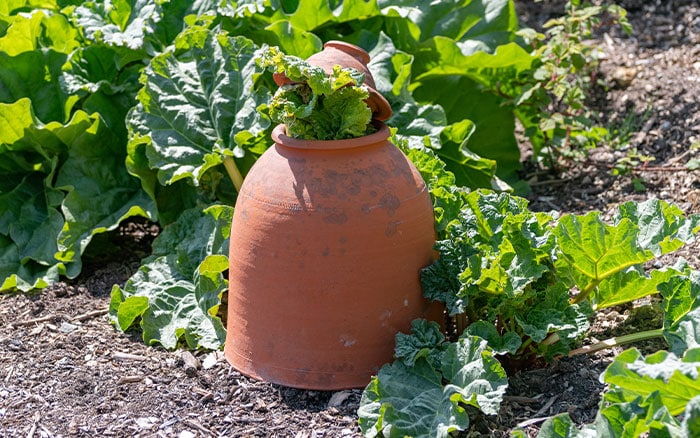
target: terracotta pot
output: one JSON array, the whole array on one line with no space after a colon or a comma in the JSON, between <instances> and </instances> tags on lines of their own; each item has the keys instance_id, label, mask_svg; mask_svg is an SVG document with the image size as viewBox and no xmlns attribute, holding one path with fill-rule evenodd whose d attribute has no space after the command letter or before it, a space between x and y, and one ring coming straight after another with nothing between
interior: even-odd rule
<instances>
[{"instance_id":1,"label":"terracotta pot","mask_svg":"<svg viewBox=\"0 0 700 438\"><path fill-rule=\"evenodd\" d=\"M389 129L379 122L378 131L362 138L333 141L300 140L286 137L284 125L277 126L272 136L275 144L262 155L247 175L237 200L231 229L228 310L228 326L225 354L229 362L245 375L291 387L326 390L364 387L382 364L392 361L396 332L408 332L413 319L425 316L429 306L421 292L419 270L433 262L435 234L432 205L422 178L404 154L388 141Z\"/></svg>"},{"instance_id":2,"label":"terracotta pot","mask_svg":"<svg viewBox=\"0 0 700 438\"><path fill-rule=\"evenodd\" d=\"M372 111L373 119L381 121L387 120L391 117L392 111L389 102L377 91L373 77L368 67L370 56L365 50L355 45L341 41L329 41L324 44L324 50L313 55L307 59L308 63L315 66L320 67L328 74L332 72L335 65L339 65L345 68L352 68L364 74L365 78L364 85L367 86L370 96L366 102ZM273 75L273 77L278 86L292 82L283 74L277 73Z\"/></svg>"}]
</instances>

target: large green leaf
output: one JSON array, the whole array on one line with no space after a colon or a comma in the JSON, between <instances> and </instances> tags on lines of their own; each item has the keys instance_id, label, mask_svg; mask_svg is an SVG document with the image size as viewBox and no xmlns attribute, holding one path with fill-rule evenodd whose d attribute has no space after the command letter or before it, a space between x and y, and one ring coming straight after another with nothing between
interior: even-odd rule
<instances>
[{"instance_id":1,"label":"large green leaf","mask_svg":"<svg viewBox=\"0 0 700 438\"><path fill-rule=\"evenodd\" d=\"M629 218L624 218L614 225L609 225L600 220L600 212L591 212L583 216L567 215L561 217L557 226L554 231L563 255L557 262L557 268L569 272L582 294L588 294L602 281L630 267L638 265L652 259L654 254L650 251L642 249L637 242L638 228Z\"/></svg>"},{"instance_id":2,"label":"large green leaf","mask_svg":"<svg viewBox=\"0 0 700 438\"><path fill-rule=\"evenodd\" d=\"M442 1L438 3L427 0L415 2L410 2L391 0L380 0L378 3L383 10L393 11L406 18L419 29L420 35L417 41L423 41L438 35L445 36L452 40L462 42L463 50L469 52L477 50L492 50L498 45L506 43L513 40L513 34L517 27L517 19L513 2L509 0L456 0Z\"/></svg>"},{"instance_id":3,"label":"large green leaf","mask_svg":"<svg viewBox=\"0 0 700 438\"><path fill-rule=\"evenodd\" d=\"M160 3L147 0L115 0L108 3L102 2L86 2L74 9L72 16L77 26L82 28L84 35L90 40L97 42L103 42L109 45L120 46L134 50L143 49L147 41L152 35L156 26L161 17Z\"/></svg>"},{"instance_id":4,"label":"large green leaf","mask_svg":"<svg viewBox=\"0 0 700 438\"><path fill-rule=\"evenodd\" d=\"M597 289L591 298L592 303L595 309L601 309L632 302L638 299L658 293L658 286L666 282L672 277L680 273L673 269L652 270L648 276L637 269L632 268L628 270L619 272L607 278L600 283Z\"/></svg>"},{"instance_id":5,"label":"large green leaf","mask_svg":"<svg viewBox=\"0 0 700 438\"><path fill-rule=\"evenodd\" d=\"M59 9L56 0L6 0L0 4L0 15L12 15L24 10L29 9L39 8L52 10Z\"/></svg>"},{"instance_id":6,"label":"large green leaf","mask_svg":"<svg viewBox=\"0 0 700 438\"><path fill-rule=\"evenodd\" d=\"M664 322L664 336L675 354L680 355L689 348L700 347L700 272L692 271L686 275L678 275L673 277L667 282L660 285L659 290L663 296Z\"/></svg>"},{"instance_id":7,"label":"large green leaf","mask_svg":"<svg viewBox=\"0 0 700 438\"><path fill-rule=\"evenodd\" d=\"M509 180L515 180L514 172L520 167L520 154L514 134L515 118L512 107L505 105L503 98L484 90L484 86L489 90L495 78L516 77L529 68L533 61L531 56L516 44L509 44L498 47L494 54L477 52L468 56L464 54L456 42L444 37L435 37L419 53L414 63L417 74L413 88L414 97L420 102L440 104L444 109L449 123L461 120L468 119L474 123L475 129L466 146L477 154L495 160L498 164L498 175Z\"/></svg>"},{"instance_id":8,"label":"large green leaf","mask_svg":"<svg viewBox=\"0 0 700 438\"><path fill-rule=\"evenodd\" d=\"M73 28L65 16L46 9L34 9L29 12L4 17L8 26L5 33L0 35L0 63L3 67L0 71L0 102L12 103L24 97L31 98L35 113L42 122L56 121L66 122L70 116L71 110L78 98L65 91L61 79L61 68L68 54L78 47L80 43L77 30ZM17 12L24 2L17 2L8 8ZM40 6L28 1L26 6ZM43 6L56 8L55 4Z\"/></svg>"},{"instance_id":9,"label":"large green leaf","mask_svg":"<svg viewBox=\"0 0 700 438\"><path fill-rule=\"evenodd\" d=\"M618 211L613 221L617 223L627 218L636 224L639 230L637 240L640 247L651 251L657 257L674 251L686 244L694 241L697 233L700 229L700 214L687 215L677 206L658 199L652 199L638 203L630 201L622 204L618 207Z\"/></svg>"},{"instance_id":10,"label":"large green leaf","mask_svg":"<svg viewBox=\"0 0 700 438\"><path fill-rule=\"evenodd\" d=\"M363 394L359 410L360 426L364 435L392 437L415 436L448 437L451 432L466 429L469 425L469 417L461 404L467 404L481 409L488 414L496 414L507 385L506 374L483 339L468 336L448 345L443 356L440 369L434 369L425 357L419 357L411 367L399 362L382 367L377 377L373 378ZM443 378L451 383L443 385Z\"/></svg>"},{"instance_id":11,"label":"large green leaf","mask_svg":"<svg viewBox=\"0 0 700 438\"><path fill-rule=\"evenodd\" d=\"M471 336L477 336L486 340L488 344L493 350L495 354L507 354L505 353L515 354L522 344L522 340L518 334L510 331L501 335L493 324L486 321L476 321L468 326L466 333Z\"/></svg>"},{"instance_id":12,"label":"large green leaf","mask_svg":"<svg viewBox=\"0 0 700 438\"><path fill-rule=\"evenodd\" d=\"M169 349L176 348L182 340L191 349L201 348L216 349L222 347L225 337L225 330L217 315L221 294L228 286L223 274L228 268L227 250L233 209L225 206L215 205L203 211L196 209L186 211L172 224L165 228L155 241L153 254L144 260L140 269L127 282L123 288L113 287L110 308L110 317L114 325L124 332L138 322L142 330L143 341L150 344L158 343Z\"/></svg>"},{"instance_id":13,"label":"large green leaf","mask_svg":"<svg viewBox=\"0 0 700 438\"><path fill-rule=\"evenodd\" d=\"M231 37L225 33L195 27L179 36L176 51L170 50L155 57L145 71L143 78L145 85L139 94L139 104L132 110L129 122L132 132L131 142L144 143L149 168L155 170L161 184L168 185L182 179L190 179L196 186L201 183L207 171L221 164L224 156L243 158L247 150L264 148L268 141L266 133L269 123L256 109L270 96L266 90L256 91L252 88L257 73L254 60L256 46L245 37ZM143 178L147 178L147 174L139 174Z\"/></svg>"},{"instance_id":14,"label":"large green leaf","mask_svg":"<svg viewBox=\"0 0 700 438\"><path fill-rule=\"evenodd\" d=\"M445 347L447 346L445 337L441 330L440 326L435 322L422 319L417 319L412 322L411 334L398 333L396 336L395 357L409 367L414 365L418 358L425 357L433 368L439 368L441 363Z\"/></svg>"},{"instance_id":15,"label":"large green leaf","mask_svg":"<svg viewBox=\"0 0 700 438\"><path fill-rule=\"evenodd\" d=\"M56 130L56 135L65 144L70 145L68 156L61 166L56 176L55 187L67 193L60 209L66 219L63 229L58 237L59 252L56 256L59 260L78 263L93 235L114 229L126 218L138 215L152 219L155 217L155 207L135 178L128 174L124 165L125 152L124 145L105 125L97 116L88 117L84 112L77 112L71 123L82 123L86 125L85 129L80 131Z\"/></svg>"},{"instance_id":16,"label":"large green leaf","mask_svg":"<svg viewBox=\"0 0 700 438\"><path fill-rule=\"evenodd\" d=\"M80 257L94 234L113 229L123 218L137 214L147 216L150 203L134 179L128 175L121 160L126 155L99 117L79 111L65 125L54 121L44 125L33 115L30 100L23 98L12 104L0 104L0 119L4 127L0 131L0 173L4 182L0 184L0 233L4 235L2 284L4 289L16 287L22 290L45 286L61 273L74 278L81 270Z\"/></svg>"},{"instance_id":17,"label":"large green leaf","mask_svg":"<svg viewBox=\"0 0 700 438\"><path fill-rule=\"evenodd\" d=\"M59 274L66 274L66 267L55 258L57 247L56 239L65 223L55 201L61 202L62 194L49 188L45 189L45 175L38 173L27 173L15 187L7 191L0 191L0 291L11 289L27 290L45 287L52 282L57 281ZM78 273L71 269L73 276Z\"/></svg>"},{"instance_id":18,"label":"large green leaf","mask_svg":"<svg viewBox=\"0 0 700 438\"><path fill-rule=\"evenodd\" d=\"M700 385L698 381L700 370L700 350L696 349L690 351L681 359L672 354L661 351L644 358L637 350L631 349L619 354L603 375L603 380L611 386L603 395L603 399L594 423L585 425L578 429L567 413L545 421L536 437L541 438L635 438L640 436L689 438L697 436L700 417L698 410L700 403ZM680 415L684 418L682 424L676 417ZM519 430L514 436L524 436Z\"/></svg>"},{"instance_id":19,"label":"large green leaf","mask_svg":"<svg viewBox=\"0 0 700 438\"><path fill-rule=\"evenodd\" d=\"M37 50L43 48L50 48L61 53L69 53L79 45L77 32L70 24L65 16L41 10L34 10L28 14L17 14L5 18L8 24L5 34L0 37L0 51L10 56L15 56L21 53Z\"/></svg>"},{"instance_id":20,"label":"large green leaf","mask_svg":"<svg viewBox=\"0 0 700 438\"><path fill-rule=\"evenodd\" d=\"M611 389L605 397L605 401L616 402L629 402L638 397L645 397L657 391L671 415L678 415L682 413L689 401L700 394L700 349L687 350L682 358L665 351L659 351L644 358L637 349L631 349L619 354L603 375L604 382L611 385Z\"/></svg>"},{"instance_id":21,"label":"large green leaf","mask_svg":"<svg viewBox=\"0 0 700 438\"><path fill-rule=\"evenodd\" d=\"M225 337L225 331L221 322L215 315L220 293L227 287L222 273L227 267L213 271L206 268L211 263L207 260L191 279L180 278L178 272L173 270L177 265L174 255L169 255L158 258L142 266L138 272L128 281L123 290L115 285L112 292L112 308L116 310L117 317L115 322L120 329L125 330L135 321L140 318L144 341L150 344L158 343L168 349L177 348L179 340L184 340L188 348L193 349L201 348L216 349L222 347ZM216 304L212 305L212 296L216 298Z\"/></svg>"},{"instance_id":22,"label":"large green leaf","mask_svg":"<svg viewBox=\"0 0 700 438\"><path fill-rule=\"evenodd\" d=\"M0 51L0 63L3 67L0 71L0 103L13 103L23 98L29 98L34 112L40 121L44 122L57 121L63 123L67 122L73 107L79 98L66 93L61 87L60 81L61 75L61 68L66 59L66 55L52 50L35 50L21 53L15 56L10 56Z\"/></svg>"}]
</instances>

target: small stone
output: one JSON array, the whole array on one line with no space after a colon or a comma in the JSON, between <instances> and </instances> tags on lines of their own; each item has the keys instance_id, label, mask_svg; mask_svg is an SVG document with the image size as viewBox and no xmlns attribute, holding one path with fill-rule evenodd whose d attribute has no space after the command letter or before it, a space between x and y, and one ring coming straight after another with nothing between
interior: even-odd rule
<instances>
[{"instance_id":1,"label":"small stone","mask_svg":"<svg viewBox=\"0 0 700 438\"><path fill-rule=\"evenodd\" d=\"M327 405L328 408L335 408L340 406L352 395L351 391L346 390L344 391L335 392L331 397Z\"/></svg>"},{"instance_id":2,"label":"small stone","mask_svg":"<svg viewBox=\"0 0 700 438\"><path fill-rule=\"evenodd\" d=\"M636 68L626 67L622 66L616 68L612 73L612 77L613 81L617 84L617 86L624 89L630 86L635 77L637 73Z\"/></svg>"},{"instance_id":3,"label":"small stone","mask_svg":"<svg viewBox=\"0 0 700 438\"><path fill-rule=\"evenodd\" d=\"M65 322L63 322L59 328L60 333L70 333L74 331L78 328L78 326Z\"/></svg>"},{"instance_id":4,"label":"small stone","mask_svg":"<svg viewBox=\"0 0 700 438\"><path fill-rule=\"evenodd\" d=\"M218 357L217 352L211 352L205 356L201 364L202 368L206 370L211 368L215 366L218 362Z\"/></svg>"},{"instance_id":5,"label":"small stone","mask_svg":"<svg viewBox=\"0 0 700 438\"><path fill-rule=\"evenodd\" d=\"M155 417L141 417L134 420L137 425L140 429L151 429L158 421L159 423L159 419Z\"/></svg>"},{"instance_id":6,"label":"small stone","mask_svg":"<svg viewBox=\"0 0 700 438\"><path fill-rule=\"evenodd\" d=\"M199 361L190 351L184 350L181 354L181 358L183 362L183 365L185 372L188 377L192 377L196 375L198 370L201 366Z\"/></svg>"}]
</instances>

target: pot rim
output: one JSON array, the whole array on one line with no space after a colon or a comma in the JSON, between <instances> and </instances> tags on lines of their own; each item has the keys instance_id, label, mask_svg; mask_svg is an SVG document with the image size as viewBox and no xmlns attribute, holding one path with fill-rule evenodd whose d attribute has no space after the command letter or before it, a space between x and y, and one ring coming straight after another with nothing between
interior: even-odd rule
<instances>
[{"instance_id":1,"label":"pot rim","mask_svg":"<svg viewBox=\"0 0 700 438\"><path fill-rule=\"evenodd\" d=\"M376 132L360 137L348 139L334 140L314 140L293 138L286 135L286 125L280 124L275 127L271 135L272 139L276 144L291 148L311 150L337 150L357 148L369 146L386 141L391 133L388 126L381 122L376 121L372 124L377 128Z\"/></svg>"}]
</instances>

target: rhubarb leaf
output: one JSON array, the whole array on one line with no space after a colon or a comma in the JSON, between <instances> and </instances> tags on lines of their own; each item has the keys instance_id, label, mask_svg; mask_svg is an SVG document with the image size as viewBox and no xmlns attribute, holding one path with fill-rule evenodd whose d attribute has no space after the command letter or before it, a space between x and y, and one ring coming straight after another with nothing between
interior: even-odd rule
<instances>
[{"instance_id":1,"label":"rhubarb leaf","mask_svg":"<svg viewBox=\"0 0 700 438\"><path fill-rule=\"evenodd\" d=\"M678 275L673 277L667 282L660 285L659 290L663 297L664 320L663 331L664 336L669 344L671 351L678 355L683 354L687 349L700 347L700 272L694 270L685 275Z\"/></svg>"},{"instance_id":2,"label":"rhubarb leaf","mask_svg":"<svg viewBox=\"0 0 700 438\"><path fill-rule=\"evenodd\" d=\"M364 436L423 436L448 437L452 431L465 430L469 425L469 417L461 404L471 405L490 415L496 414L507 385L505 372L496 359L484 340L474 337L467 337L448 345L442 358L440 369L433 368L425 356L420 356L410 368L401 361L384 366L366 388L359 407L360 425ZM443 378L451 383L443 385Z\"/></svg>"},{"instance_id":3,"label":"rhubarb leaf","mask_svg":"<svg viewBox=\"0 0 700 438\"><path fill-rule=\"evenodd\" d=\"M648 276L634 267L627 270L617 273L607 278L601 282L591 299L593 305L595 309L602 309L634 301L638 299L658 293L658 286L666 282L672 277L680 273L674 269L652 270Z\"/></svg>"},{"instance_id":4,"label":"rhubarb leaf","mask_svg":"<svg viewBox=\"0 0 700 438\"><path fill-rule=\"evenodd\" d=\"M103 43L110 46L127 48L131 50L153 55L163 50L184 27L185 16L192 14L199 14L213 8L213 2L182 0L172 0L165 2L154 2L147 0L115 0L109 3L97 2L84 2L73 10L71 15L77 27L81 29L86 38L95 43Z\"/></svg>"},{"instance_id":5,"label":"rhubarb leaf","mask_svg":"<svg viewBox=\"0 0 700 438\"><path fill-rule=\"evenodd\" d=\"M17 288L21 290L44 287L57 279L59 274L74 278L81 270L81 256L94 234L114 229L124 217L135 215L149 216L150 204L135 180L129 176L119 158L125 156L120 144L98 115L88 116L84 111L77 111L68 123L51 122L44 124L33 115L30 99L22 98L12 104L0 104L0 117L9 129L0 130L0 170L6 183L0 183L0 231L4 236L2 271L0 278L2 289Z\"/></svg>"},{"instance_id":6,"label":"rhubarb leaf","mask_svg":"<svg viewBox=\"0 0 700 438\"><path fill-rule=\"evenodd\" d=\"M625 218L629 219L636 224L639 230L637 240L641 248L651 250L656 257L675 251L685 244L691 243L700 229L700 215L696 214L688 216L677 206L658 199L651 199L646 201L638 203L629 201L618 206L618 211L614 219L614 223L618 223Z\"/></svg>"},{"instance_id":7,"label":"rhubarb leaf","mask_svg":"<svg viewBox=\"0 0 700 438\"><path fill-rule=\"evenodd\" d=\"M177 50L169 50L153 58L142 77L145 85L138 95L139 103L131 112L129 123L131 134L129 150L131 155L142 150L148 166L130 167L143 181L149 193L156 193L151 175L155 173L161 185L170 185L180 180L187 180L204 190L210 188L229 203L235 202L235 195L227 197L221 195L233 191L232 185L225 176L222 164L224 157L233 158L244 175L258 154L267 148L269 122L256 109L270 96L266 90L255 90L253 85L257 74L254 60L256 48L252 41L240 36L233 37L224 32L195 27L186 31L178 37ZM130 162L143 163L141 158L130 155Z\"/></svg>"},{"instance_id":8,"label":"rhubarb leaf","mask_svg":"<svg viewBox=\"0 0 700 438\"><path fill-rule=\"evenodd\" d=\"M417 319L412 322L411 334L397 333L396 338L395 357L409 367L415 365L418 358L425 357L433 368L439 368L446 345L444 336L439 325L435 322L422 319Z\"/></svg>"},{"instance_id":9,"label":"rhubarb leaf","mask_svg":"<svg viewBox=\"0 0 700 438\"><path fill-rule=\"evenodd\" d=\"M203 211L197 209L189 210L179 216L178 221L166 227L153 243L153 254L145 259L141 267L127 282L123 288L115 286L112 291L110 306L110 319L119 330L125 331L138 322L141 328L144 342L151 344L160 343L164 348L175 349L183 340L189 349L203 348L216 349L222 347L225 337L225 330L217 314L221 294L226 288L227 282L223 274L228 267L228 260L223 254L227 253L232 215L232 207L214 205Z\"/></svg>"},{"instance_id":10,"label":"rhubarb leaf","mask_svg":"<svg viewBox=\"0 0 700 438\"><path fill-rule=\"evenodd\" d=\"M600 220L600 212L591 212L583 216L565 215L560 218L558 226L554 229L563 257L557 261L557 268L564 272L569 272L573 280L582 293L589 293L602 281L628 268L645 262L653 258L653 253L640 247L637 241L638 230L635 224L628 218L624 218L614 225L609 225Z\"/></svg>"},{"instance_id":11,"label":"rhubarb leaf","mask_svg":"<svg viewBox=\"0 0 700 438\"><path fill-rule=\"evenodd\" d=\"M602 378L611 388L604 398L607 402L630 402L641 396L646 397L657 391L663 404L673 416L681 414L690 400L700 394L700 349L689 349L681 359L675 354L661 350L644 358L637 349L631 349L619 354L605 372Z\"/></svg>"}]
</instances>

